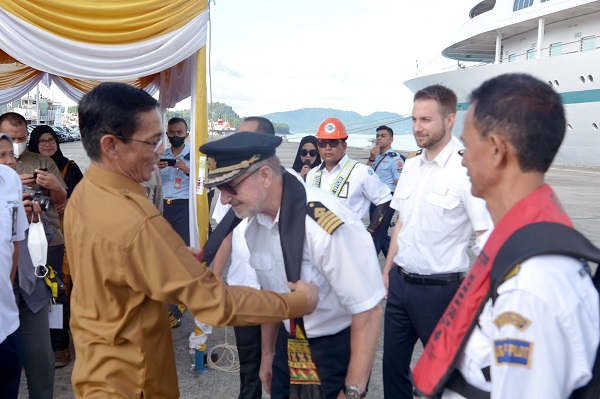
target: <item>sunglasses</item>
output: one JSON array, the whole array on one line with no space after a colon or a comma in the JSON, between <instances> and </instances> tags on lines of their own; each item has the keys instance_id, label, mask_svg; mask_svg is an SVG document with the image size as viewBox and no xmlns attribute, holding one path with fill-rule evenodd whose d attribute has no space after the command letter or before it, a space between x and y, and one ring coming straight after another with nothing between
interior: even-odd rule
<instances>
[{"instance_id":1,"label":"sunglasses","mask_svg":"<svg viewBox=\"0 0 600 399\"><path fill-rule=\"evenodd\" d=\"M301 156L305 156L309 155L311 157L315 157L317 154L317 150L311 150L302 149L300 150L300 154Z\"/></svg>"},{"instance_id":2,"label":"sunglasses","mask_svg":"<svg viewBox=\"0 0 600 399\"><path fill-rule=\"evenodd\" d=\"M326 148L327 144L328 145L332 148L336 148L339 144L345 142L342 140L318 140L318 146L321 148Z\"/></svg>"},{"instance_id":3,"label":"sunglasses","mask_svg":"<svg viewBox=\"0 0 600 399\"><path fill-rule=\"evenodd\" d=\"M217 188L230 194L231 195L235 196L238 194L237 190L242 183L248 178L259 170L261 169L259 168L253 171L247 175L235 184L233 185L227 183L217 186Z\"/></svg>"}]
</instances>

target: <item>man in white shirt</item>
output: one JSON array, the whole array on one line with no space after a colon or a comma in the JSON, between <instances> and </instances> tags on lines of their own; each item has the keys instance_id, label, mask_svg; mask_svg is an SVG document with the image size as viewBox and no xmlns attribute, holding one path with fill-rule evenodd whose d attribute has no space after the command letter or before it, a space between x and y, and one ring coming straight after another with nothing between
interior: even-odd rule
<instances>
[{"instance_id":1,"label":"man in white shirt","mask_svg":"<svg viewBox=\"0 0 600 399\"><path fill-rule=\"evenodd\" d=\"M415 94L412 114L414 135L418 145L423 149L405 163L391 205L400 215L394 229L383 273L384 282L388 288L388 297L385 314L383 367L384 393L386 398L401 399L413 399L413 394L410 379L410 363L414 346L418 338L425 345L438 321L461 283L470 264L466 250L473 231L482 232L492 227L492 221L481 199L473 197L466 169L461 164L460 148L452 138L451 132L457 107L456 95L449 89L440 85L425 87Z\"/></svg>"},{"instance_id":2,"label":"man in white shirt","mask_svg":"<svg viewBox=\"0 0 600 399\"><path fill-rule=\"evenodd\" d=\"M494 300L487 300L480 316L473 318L474 331L465 338L466 344L456 367L468 385L495 398L536 398L567 399L576 390L590 381L600 338L600 306L598 293L589 275L589 269L577 259L559 255L542 255L529 258L515 266L498 286ZM555 192L545 182L545 176L564 138L566 127L565 115L560 96L544 82L523 74L506 74L486 81L472 93L462 136L466 149L463 162L468 170L474 195L485 199L495 225L494 231L481 237L477 245L481 252L477 261L484 259L492 265L498 250L515 231L538 222L550 222L568 226L573 226ZM444 390L443 398L462 398L454 388ZM544 241L544 235L534 237L536 241Z\"/></svg>"},{"instance_id":3,"label":"man in white shirt","mask_svg":"<svg viewBox=\"0 0 600 399\"><path fill-rule=\"evenodd\" d=\"M377 207L374 211L367 230L374 236L381 226L382 222L389 211L389 203L392 198L390 188L380 180L371 167L359 163L351 158L346 154L348 134L343 123L338 118L329 118L322 122L316 135L318 142L319 151L322 161L321 165L312 169L307 175L306 184L321 188L343 200L347 206L354 210L359 217L363 219L368 216L371 203Z\"/></svg>"},{"instance_id":4,"label":"man in white shirt","mask_svg":"<svg viewBox=\"0 0 600 399\"><path fill-rule=\"evenodd\" d=\"M303 184L294 176L284 171L279 160L275 155L275 149L281 142L281 138L264 134L243 132L204 145L199 149L208 156L209 174L206 187L215 186L221 190L221 202L231 204L237 218L251 218L246 229L245 236L250 253L250 264L256 271L261 288L286 293L298 279L319 285L319 304L313 313L303 319L305 330L312 356L308 362L293 362L298 368L313 360L326 398L348 397L355 398L363 397L366 390L378 341L381 310L379 303L385 293L374 248L361 221L354 212L328 193ZM286 322L286 328L279 328L279 324L263 325L261 379L273 399L289 397L291 387L299 386L297 374L290 377L288 366L287 336L290 323ZM295 327L292 332L299 336Z\"/></svg>"}]
</instances>

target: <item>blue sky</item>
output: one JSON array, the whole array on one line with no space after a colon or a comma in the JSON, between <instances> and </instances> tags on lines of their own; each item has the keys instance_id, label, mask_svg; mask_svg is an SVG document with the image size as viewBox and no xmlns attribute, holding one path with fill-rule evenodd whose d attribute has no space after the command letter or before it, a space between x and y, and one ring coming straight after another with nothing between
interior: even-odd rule
<instances>
[{"instance_id":1,"label":"blue sky","mask_svg":"<svg viewBox=\"0 0 600 399\"><path fill-rule=\"evenodd\" d=\"M282 0L216 0L216 4L211 3L212 37L211 59L213 100L231 105L240 116L254 115L312 107L334 108L352 111L365 115L377 111L409 113L412 105L411 93L402 83L415 75L417 60L420 67L430 65L424 72L431 73L455 63L438 55L468 18L468 11L479 1L473 0L450 1L446 0L321 0L309 2ZM180 107L190 107L184 101Z\"/></svg>"}]
</instances>

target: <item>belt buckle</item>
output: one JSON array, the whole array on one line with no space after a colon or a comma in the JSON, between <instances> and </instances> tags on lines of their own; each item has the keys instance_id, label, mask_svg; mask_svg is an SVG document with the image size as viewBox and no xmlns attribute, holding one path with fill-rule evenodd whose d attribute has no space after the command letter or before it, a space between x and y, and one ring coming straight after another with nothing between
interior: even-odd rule
<instances>
[{"instance_id":1,"label":"belt buckle","mask_svg":"<svg viewBox=\"0 0 600 399\"><path fill-rule=\"evenodd\" d=\"M171 199L167 199L166 202L169 206L170 205L173 203L173 200Z\"/></svg>"}]
</instances>

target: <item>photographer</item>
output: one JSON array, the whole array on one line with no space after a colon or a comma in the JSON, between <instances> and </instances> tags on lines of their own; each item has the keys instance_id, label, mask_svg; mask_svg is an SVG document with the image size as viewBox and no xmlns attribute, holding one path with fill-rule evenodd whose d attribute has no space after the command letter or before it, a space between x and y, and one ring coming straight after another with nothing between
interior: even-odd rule
<instances>
[{"instance_id":1,"label":"photographer","mask_svg":"<svg viewBox=\"0 0 600 399\"><path fill-rule=\"evenodd\" d=\"M36 191L40 191L43 196L50 197L54 204L45 214L54 230L53 238L48 244L48 250L47 263L53 267L61 279L63 279L62 269L64 253L64 239L60 227L60 219L57 209L63 205L67 198L66 187L59 170L52 158L27 150L27 126L25 118L18 113L8 112L0 116L0 131L6 133L12 138L15 158L17 158L15 169L20 176L22 184ZM55 353L55 365L59 367L66 366L71 359L68 351L69 341L67 328L53 331L53 346Z\"/></svg>"}]
</instances>

